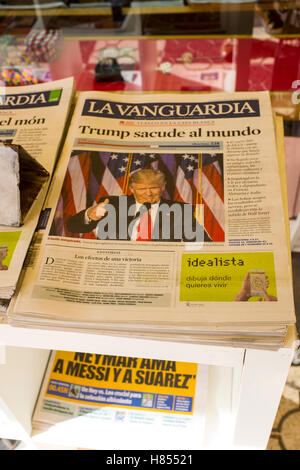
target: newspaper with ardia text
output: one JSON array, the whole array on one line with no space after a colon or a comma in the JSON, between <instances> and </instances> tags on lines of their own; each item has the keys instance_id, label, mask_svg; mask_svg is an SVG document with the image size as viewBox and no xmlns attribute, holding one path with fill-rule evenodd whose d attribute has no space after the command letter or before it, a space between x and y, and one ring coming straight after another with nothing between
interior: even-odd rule
<instances>
[{"instance_id":1,"label":"newspaper with ardia text","mask_svg":"<svg viewBox=\"0 0 300 470\"><path fill-rule=\"evenodd\" d=\"M36 85L17 87L0 88L0 141L8 144L21 145L25 151L47 170L50 176L53 172L73 96L74 86L74 78L67 79ZM9 299L13 293L32 237L43 205L50 179L46 183L31 207L22 224L17 227L5 225L0 225L0 298ZM7 166L7 184L11 181ZM6 199L2 196L2 205ZM3 214L6 208L2 207ZM22 180L19 187L22 188ZM1 168L5 167L5 162Z\"/></svg>"}]
</instances>

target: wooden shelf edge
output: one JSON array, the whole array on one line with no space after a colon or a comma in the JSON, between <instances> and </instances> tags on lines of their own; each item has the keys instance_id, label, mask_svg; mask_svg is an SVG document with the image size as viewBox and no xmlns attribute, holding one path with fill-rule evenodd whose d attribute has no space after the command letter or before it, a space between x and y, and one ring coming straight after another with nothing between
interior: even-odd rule
<instances>
[{"instance_id":1,"label":"wooden shelf edge","mask_svg":"<svg viewBox=\"0 0 300 470\"><path fill-rule=\"evenodd\" d=\"M253 0L252 2L232 3L221 3L223 2L213 3L209 2L183 6L171 6L161 7L157 6L153 7L149 6L145 7L127 7L123 8L123 13L130 15L157 14L169 14L173 13L180 14L191 14L199 12L221 12L244 11L251 11L257 7ZM25 9L0 9L0 16L9 16L13 15L18 16L32 16L36 14L44 16L107 16L111 15L111 9L106 7L102 8L70 8L66 7L54 8L45 9L47 8ZM290 9L300 8L300 0L294 0L296 1L283 2L285 1L278 2L279 8ZM274 4L271 2L264 2L259 4L259 8L262 10L267 10L272 9Z\"/></svg>"}]
</instances>

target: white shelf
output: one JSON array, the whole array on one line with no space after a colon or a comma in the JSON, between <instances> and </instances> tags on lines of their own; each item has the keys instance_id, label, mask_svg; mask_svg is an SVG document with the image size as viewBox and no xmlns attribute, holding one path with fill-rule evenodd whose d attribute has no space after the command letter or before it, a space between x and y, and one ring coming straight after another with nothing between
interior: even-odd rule
<instances>
[{"instance_id":1,"label":"white shelf","mask_svg":"<svg viewBox=\"0 0 300 470\"><path fill-rule=\"evenodd\" d=\"M102 335L20 328L7 325L0 325L0 343L5 344L5 364L0 365L0 433L7 432L3 437L23 440L28 448L47 448L51 449L72 448L72 442L59 443L53 431L32 436L31 417L42 379L50 349L58 349L116 355L163 359L190 362L196 362L209 365L209 380L208 401L206 409L206 425L203 443L199 443L200 448L215 449L265 449L267 444L282 392L294 353L294 334L285 347L275 351L271 351L213 346L208 346L147 340L140 340Z\"/></svg>"},{"instance_id":2,"label":"white shelf","mask_svg":"<svg viewBox=\"0 0 300 470\"><path fill-rule=\"evenodd\" d=\"M61 437L55 429L32 436L31 417L49 354L50 349L59 349L104 354L163 359L187 362L195 362L210 365L209 396L207 411L204 443L199 442L199 446L217 447L224 436L224 426L229 424L227 419L235 407L234 403L238 395L239 380L234 380L234 377L240 377L245 353L244 348L219 347L137 339L63 331L23 328L2 324L0 328L0 345L5 343L5 354L6 362L0 368L0 409L4 410L7 418L3 428L8 431L7 422L11 423L8 437L7 431L4 437L23 440L29 448L41 448L58 449L62 447ZM87 447L89 443L84 441L84 434L76 443L65 441L62 448L71 449L73 443L77 447ZM226 438L230 436L227 429Z\"/></svg>"},{"instance_id":3,"label":"white shelf","mask_svg":"<svg viewBox=\"0 0 300 470\"><path fill-rule=\"evenodd\" d=\"M7 346L6 349L6 363L0 365L0 437L21 440L30 444L31 424L31 416L39 390L49 355L49 351L27 348L20 348Z\"/></svg>"},{"instance_id":4,"label":"white shelf","mask_svg":"<svg viewBox=\"0 0 300 470\"><path fill-rule=\"evenodd\" d=\"M210 365L216 365L233 367L240 366L244 356L244 349L218 346L210 346L172 342L156 341L144 339L138 339L96 334L74 332L66 331L34 329L15 327L6 324L0 326L0 343L25 348L35 348L97 353L102 354L149 358L166 359L177 361L200 363Z\"/></svg>"},{"instance_id":5,"label":"white shelf","mask_svg":"<svg viewBox=\"0 0 300 470\"><path fill-rule=\"evenodd\" d=\"M204 430L202 429L203 417L199 417L199 428L186 429L174 428L168 429L168 436L165 435L166 430L158 427L153 435L152 429L144 429L142 433L139 425L133 426L126 433L126 423L112 423L108 421L103 424L96 420L89 420L87 430L85 419L81 417L61 422L46 431L33 432L33 441L37 446L54 445L58 446L62 444L69 448L75 445L78 448L88 448L93 441L93 449L102 450L149 450L154 448L159 450L170 449L177 449L188 450L195 449L226 448L231 447L234 429L233 411L234 407L233 400L235 383L233 379L234 369L229 367L209 366L208 402L205 410L204 423Z\"/></svg>"}]
</instances>

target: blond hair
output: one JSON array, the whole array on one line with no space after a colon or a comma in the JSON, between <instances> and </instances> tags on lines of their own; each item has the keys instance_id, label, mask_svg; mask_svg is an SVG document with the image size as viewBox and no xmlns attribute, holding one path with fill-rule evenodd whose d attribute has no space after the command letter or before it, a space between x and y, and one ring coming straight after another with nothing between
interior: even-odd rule
<instances>
[{"instance_id":1,"label":"blond hair","mask_svg":"<svg viewBox=\"0 0 300 470\"><path fill-rule=\"evenodd\" d=\"M129 187L131 187L133 183L141 183L150 182L154 180L157 180L162 187L166 184L166 179L164 173L159 170L149 169L141 169L131 174L130 178L129 179Z\"/></svg>"}]
</instances>

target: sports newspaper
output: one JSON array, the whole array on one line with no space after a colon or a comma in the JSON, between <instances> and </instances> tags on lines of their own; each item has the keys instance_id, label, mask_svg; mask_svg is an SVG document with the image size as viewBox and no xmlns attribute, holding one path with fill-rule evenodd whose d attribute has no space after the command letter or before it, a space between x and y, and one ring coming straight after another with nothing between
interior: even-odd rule
<instances>
[{"instance_id":1,"label":"sports newspaper","mask_svg":"<svg viewBox=\"0 0 300 470\"><path fill-rule=\"evenodd\" d=\"M66 79L38 85L19 87L0 88L0 142L11 144L21 145L26 151L52 175L71 105L74 89L74 78ZM50 181L49 179L32 205L21 227L0 226L0 255L1 259L0 274L0 298L10 299L13 294L26 254L39 218L47 192ZM1 182L5 185L5 175L1 175ZM7 175L7 185L9 180Z\"/></svg>"},{"instance_id":2,"label":"sports newspaper","mask_svg":"<svg viewBox=\"0 0 300 470\"><path fill-rule=\"evenodd\" d=\"M208 386L208 366L174 361L76 352L52 351L35 408L32 421L36 439L43 438L42 433L48 430L59 443L83 446L89 448L146 448L150 445L157 447L164 446L178 448L178 441L185 448L196 448L201 444L205 423L205 410Z\"/></svg>"},{"instance_id":3,"label":"sports newspaper","mask_svg":"<svg viewBox=\"0 0 300 470\"><path fill-rule=\"evenodd\" d=\"M12 320L31 319L78 325L118 328L137 325L197 328L206 325L285 325L294 323L294 313L289 244L281 192L274 120L268 92L201 94L149 94L142 96L96 92L80 92L63 150L45 207L47 221L37 243L33 244L31 260L26 270L23 283L11 315ZM151 205L151 217L160 217L165 226L150 239L137 237L136 214L128 202L135 199L135 208L148 191L156 204L156 213ZM91 218L91 207L97 215L97 221Z\"/></svg>"}]
</instances>

